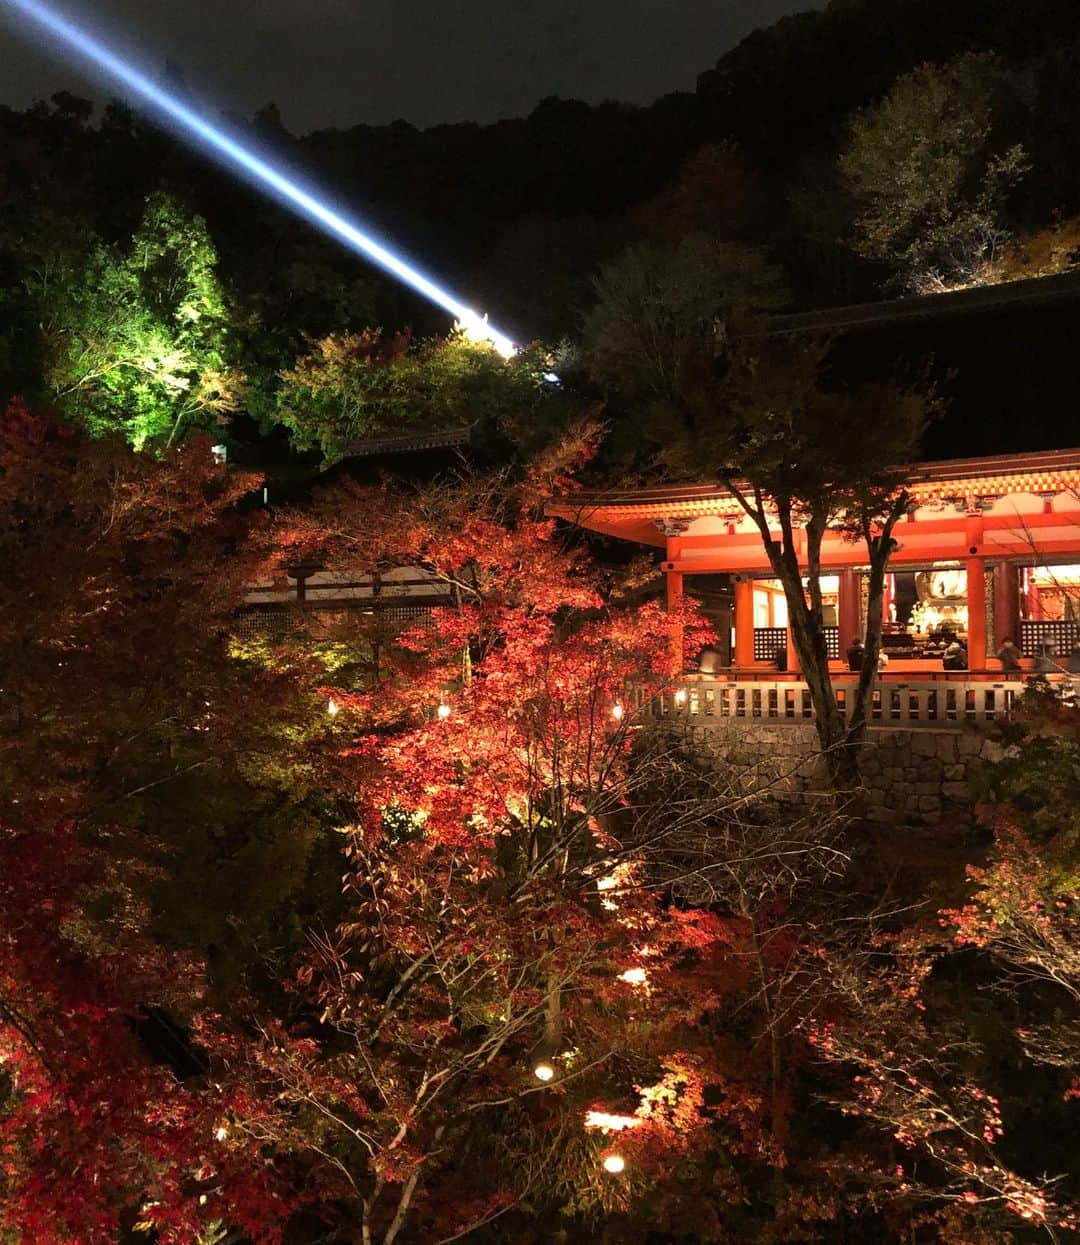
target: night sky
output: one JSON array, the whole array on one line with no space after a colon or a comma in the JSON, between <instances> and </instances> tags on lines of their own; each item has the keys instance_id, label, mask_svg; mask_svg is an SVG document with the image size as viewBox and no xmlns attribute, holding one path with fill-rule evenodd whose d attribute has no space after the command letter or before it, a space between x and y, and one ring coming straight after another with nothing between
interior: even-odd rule
<instances>
[{"instance_id":1,"label":"night sky","mask_svg":"<svg viewBox=\"0 0 1080 1245\"><path fill-rule=\"evenodd\" d=\"M642 104L673 90L693 90L696 75L755 28L793 12L821 6L817 0L523 0L503 5L475 0L167 0L98 0L64 7L73 17L93 11L97 30L112 31L153 70L170 58L182 66L195 92L223 108L246 115L273 99L293 132L364 122L378 125L400 118L422 126L445 121L486 121L528 113L541 98L551 95L597 101L613 98ZM9 17L0 27L0 102L20 107L63 88L102 99L108 95L13 32Z\"/></svg>"}]
</instances>

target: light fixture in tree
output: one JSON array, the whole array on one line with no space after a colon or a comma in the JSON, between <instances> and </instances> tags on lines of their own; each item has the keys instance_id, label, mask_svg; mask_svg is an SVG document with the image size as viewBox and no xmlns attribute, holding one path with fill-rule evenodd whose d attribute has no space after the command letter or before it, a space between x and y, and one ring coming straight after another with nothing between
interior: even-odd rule
<instances>
[{"instance_id":1,"label":"light fixture in tree","mask_svg":"<svg viewBox=\"0 0 1080 1245\"><path fill-rule=\"evenodd\" d=\"M327 705L327 712L329 716L333 717L338 714L340 707L334 699L330 698Z\"/></svg>"},{"instance_id":2,"label":"light fixture in tree","mask_svg":"<svg viewBox=\"0 0 1080 1245\"><path fill-rule=\"evenodd\" d=\"M647 980L647 971L641 967L634 967L620 974L619 979L628 984L636 986L645 984Z\"/></svg>"},{"instance_id":3,"label":"light fixture in tree","mask_svg":"<svg viewBox=\"0 0 1080 1245\"><path fill-rule=\"evenodd\" d=\"M616 721L620 721L623 719L625 710L623 706L620 702L616 702L613 706L611 711L611 715Z\"/></svg>"},{"instance_id":4,"label":"light fixture in tree","mask_svg":"<svg viewBox=\"0 0 1080 1245\"><path fill-rule=\"evenodd\" d=\"M451 715L452 710L450 705L443 701L439 705L437 711L437 716L442 720L448 719Z\"/></svg>"},{"instance_id":5,"label":"light fixture in tree","mask_svg":"<svg viewBox=\"0 0 1080 1245\"><path fill-rule=\"evenodd\" d=\"M605 1171L611 1174L619 1174L623 1172L625 1168L625 1160L623 1156L616 1152L610 1152L604 1156L602 1161Z\"/></svg>"},{"instance_id":6,"label":"light fixture in tree","mask_svg":"<svg viewBox=\"0 0 1080 1245\"><path fill-rule=\"evenodd\" d=\"M536 1064L533 1070L536 1078L542 1082L549 1082L555 1078L555 1069L550 1063L543 1061Z\"/></svg>"},{"instance_id":7,"label":"light fixture in tree","mask_svg":"<svg viewBox=\"0 0 1080 1245\"><path fill-rule=\"evenodd\" d=\"M674 699L675 703L681 706L686 704L687 700L687 691L683 688L678 688L674 694Z\"/></svg>"},{"instance_id":8,"label":"light fixture in tree","mask_svg":"<svg viewBox=\"0 0 1080 1245\"><path fill-rule=\"evenodd\" d=\"M585 1123L585 1129L600 1129L606 1132L612 1131L619 1132L625 1129L639 1127L643 1119L639 1116L630 1116L615 1114L597 1110L590 1110L586 1112Z\"/></svg>"}]
</instances>

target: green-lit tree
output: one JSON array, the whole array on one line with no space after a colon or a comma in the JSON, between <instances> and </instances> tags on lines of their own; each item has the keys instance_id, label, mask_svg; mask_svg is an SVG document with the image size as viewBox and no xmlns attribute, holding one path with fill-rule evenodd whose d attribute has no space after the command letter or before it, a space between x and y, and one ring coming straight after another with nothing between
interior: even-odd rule
<instances>
[{"instance_id":1,"label":"green-lit tree","mask_svg":"<svg viewBox=\"0 0 1080 1245\"><path fill-rule=\"evenodd\" d=\"M489 433L527 426L547 403L542 350L529 349L506 361L485 344L473 343L457 332L446 338L413 343L407 332L389 336L376 328L357 333L333 334L311 343L311 350L283 375L278 401L278 418L290 431L298 449L318 448L330 462L343 456L351 443L367 438L408 432L480 427Z\"/></svg>"},{"instance_id":2,"label":"green-lit tree","mask_svg":"<svg viewBox=\"0 0 1080 1245\"><path fill-rule=\"evenodd\" d=\"M46 389L65 417L97 435L121 431L135 447L174 444L189 427L211 427L237 408L241 377L230 356L230 305L217 272L217 254L202 218L188 215L174 198L158 194L148 200L145 213L128 246L118 248L95 242L81 261L62 265L55 280L32 279L29 291L39 307Z\"/></svg>"},{"instance_id":3,"label":"green-lit tree","mask_svg":"<svg viewBox=\"0 0 1080 1245\"><path fill-rule=\"evenodd\" d=\"M851 243L861 255L891 267L902 285L920 292L973 282L1007 235L1004 210L1007 191L1023 176L1028 164L1022 147L1003 138L1002 115L1007 94L1003 66L993 57L968 53L942 66L926 64L897 79L883 99L853 115L847 143L839 158L840 177L857 204L856 231Z\"/></svg>"}]
</instances>

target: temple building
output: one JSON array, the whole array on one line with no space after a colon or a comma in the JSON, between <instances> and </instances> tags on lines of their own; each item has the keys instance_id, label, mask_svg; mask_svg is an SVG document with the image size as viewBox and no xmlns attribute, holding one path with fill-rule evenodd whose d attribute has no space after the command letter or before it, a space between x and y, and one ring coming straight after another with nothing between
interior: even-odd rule
<instances>
[{"instance_id":1,"label":"temple building","mask_svg":"<svg viewBox=\"0 0 1080 1245\"><path fill-rule=\"evenodd\" d=\"M881 678L895 681L936 679L1001 680L1003 663L995 655L1008 637L1017 643L1029 668L1040 655L1063 665L1080 642L1080 449L927 462L911 468L908 486L912 506L897 526L883 604L883 646L889 660ZM797 677L798 659L788 633L785 596L770 570L759 532L723 485L650 488L578 495L552 506L551 514L594 532L661 549L669 604L694 595L717 627L722 667L732 679L776 678L778 670ZM838 674L848 670L846 652L866 626L867 594L866 546L830 531L822 548L822 580L831 664ZM944 648L954 636L966 649L966 668L958 675L942 668Z\"/></svg>"}]
</instances>

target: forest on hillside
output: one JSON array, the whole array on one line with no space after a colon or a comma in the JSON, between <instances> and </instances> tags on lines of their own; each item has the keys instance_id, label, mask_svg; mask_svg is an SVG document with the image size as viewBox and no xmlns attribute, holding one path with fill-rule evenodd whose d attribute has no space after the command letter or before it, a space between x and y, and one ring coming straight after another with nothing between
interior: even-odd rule
<instances>
[{"instance_id":1,"label":"forest on hillside","mask_svg":"<svg viewBox=\"0 0 1080 1245\"><path fill-rule=\"evenodd\" d=\"M924 0L839 1L758 32L700 76L697 93L667 96L647 108L546 99L527 117L484 126L461 124L418 130L404 123L290 136L272 104L242 127L502 323L520 340L579 346L597 301L598 274L638 264L637 281L651 283L670 262L706 272L713 297L773 310L819 307L1068 270L1079 242L1080 33L1074 6L1061 0L1017 6L966 0L931 18ZM417 341L446 331L445 321L403 289L116 102L96 116L90 103L63 93L26 111L0 110L0 397L22 393L63 406L81 380L54 327L75 308L87 336L150 333L158 350L209 351L192 369L213 370L224 390L203 402L204 418L239 411L265 431L281 421L281 379L322 339L381 327L389 336L409 328ZM200 345L176 337L176 305L148 307L162 292L141 292L143 327L112 325L109 313L131 301L111 284L148 239L168 263L197 265L184 282L214 281L213 330ZM155 195L175 216L147 213ZM746 262L770 279L756 288ZM244 375L243 394L226 380ZM889 177L902 167L899 194Z\"/></svg>"}]
</instances>

